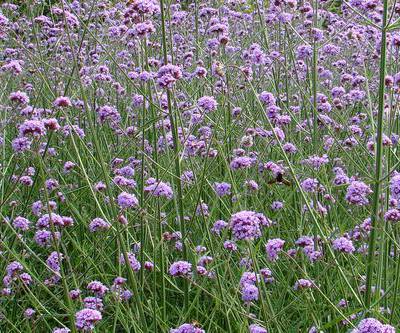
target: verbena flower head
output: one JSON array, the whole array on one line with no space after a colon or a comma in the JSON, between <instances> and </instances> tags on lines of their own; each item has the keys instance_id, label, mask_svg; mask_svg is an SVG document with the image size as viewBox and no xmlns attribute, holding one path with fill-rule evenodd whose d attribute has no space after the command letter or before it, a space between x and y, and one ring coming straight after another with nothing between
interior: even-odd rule
<instances>
[{"instance_id":1,"label":"verbena flower head","mask_svg":"<svg viewBox=\"0 0 400 333\"><path fill-rule=\"evenodd\" d=\"M376 319L372 318L368 318L361 320L357 326L358 327L351 332L356 333L382 333L387 331L384 331L384 326L381 322Z\"/></svg>"},{"instance_id":2,"label":"verbena flower head","mask_svg":"<svg viewBox=\"0 0 400 333\"><path fill-rule=\"evenodd\" d=\"M170 329L169 333L205 333L205 330L202 329L192 324L184 323L186 324L183 324L177 328L173 329Z\"/></svg>"},{"instance_id":3,"label":"verbena flower head","mask_svg":"<svg viewBox=\"0 0 400 333\"><path fill-rule=\"evenodd\" d=\"M60 96L54 100L53 105L56 107L68 107L72 106L71 100L68 97Z\"/></svg>"},{"instance_id":4,"label":"verbena flower head","mask_svg":"<svg viewBox=\"0 0 400 333\"><path fill-rule=\"evenodd\" d=\"M207 113L209 113L215 111L217 108L218 104L214 97L212 96L202 96L197 102L197 107L201 110Z\"/></svg>"},{"instance_id":5,"label":"verbena flower head","mask_svg":"<svg viewBox=\"0 0 400 333\"><path fill-rule=\"evenodd\" d=\"M230 227L232 231L234 238L238 240L251 240L259 238L261 235L260 220L255 212L251 211L242 211L237 213L233 214L230 220Z\"/></svg>"},{"instance_id":6,"label":"verbena flower head","mask_svg":"<svg viewBox=\"0 0 400 333\"><path fill-rule=\"evenodd\" d=\"M311 280L305 279L301 279L297 280L294 286L294 290L307 289L313 288L315 287L315 283Z\"/></svg>"},{"instance_id":7,"label":"verbena flower head","mask_svg":"<svg viewBox=\"0 0 400 333\"><path fill-rule=\"evenodd\" d=\"M279 252L281 252L285 243L285 241L279 238L274 238L276 239L269 239L266 244L265 247L268 259L271 261L276 261L278 258Z\"/></svg>"},{"instance_id":8,"label":"verbena flower head","mask_svg":"<svg viewBox=\"0 0 400 333\"><path fill-rule=\"evenodd\" d=\"M189 277L192 273L192 264L186 261L179 261L172 263L169 269L169 273L171 276L180 277Z\"/></svg>"},{"instance_id":9,"label":"verbena flower head","mask_svg":"<svg viewBox=\"0 0 400 333\"><path fill-rule=\"evenodd\" d=\"M96 310L86 308L79 311L75 314L75 324L78 330L79 329L85 331L90 331L94 329L95 325L98 321L102 320L102 316L100 312Z\"/></svg>"},{"instance_id":10,"label":"verbena flower head","mask_svg":"<svg viewBox=\"0 0 400 333\"><path fill-rule=\"evenodd\" d=\"M52 332L53 333L69 333L72 331L68 328L59 328L57 327L53 329Z\"/></svg>"},{"instance_id":11,"label":"verbena flower head","mask_svg":"<svg viewBox=\"0 0 400 333\"><path fill-rule=\"evenodd\" d=\"M139 203L139 202L135 195L130 193L124 192L123 192L119 194L117 200L118 205L121 209L125 209L137 207Z\"/></svg>"},{"instance_id":12,"label":"verbena flower head","mask_svg":"<svg viewBox=\"0 0 400 333\"><path fill-rule=\"evenodd\" d=\"M160 181L155 180L157 179L151 178L146 181L147 186L145 186L144 191L155 197L163 197L167 199L172 199L173 197L173 191L171 185L167 183Z\"/></svg>"},{"instance_id":13,"label":"verbena flower head","mask_svg":"<svg viewBox=\"0 0 400 333\"><path fill-rule=\"evenodd\" d=\"M111 226L111 225L109 222L105 221L101 218L96 218L92 220L89 225L89 229L92 233L93 232L104 230L108 230Z\"/></svg>"},{"instance_id":14,"label":"verbena flower head","mask_svg":"<svg viewBox=\"0 0 400 333\"><path fill-rule=\"evenodd\" d=\"M20 216L17 216L14 220L12 224L13 224L14 228L18 229L22 231L26 231L29 230L31 222L27 219Z\"/></svg>"},{"instance_id":15,"label":"verbena flower head","mask_svg":"<svg viewBox=\"0 0 400 333\"><path fill-rule=\"evenodd\" d=\"M173 87L177 81L178 80L182 78L182 73L181 69L177 66L171 64L167 64L167 65L162 66L159 70L157 74L157 81L158 85L162 88L167 88L169 89Z\"/></svg>"},{"instance_id":16,"label":"verbena flower head","mask_svg":"<svg viewBox=\"0 0 400 333\"><path fill-rule=\"evenodd\" d=\"M92 281L87 285L87 289L94 293L99 297L102 297L108 292L109 288L99 281Z\"/></svg>"},{"instance_id":17,"label":"verbena flower head","mask_svg":"<svg viewBox=\"0 0 400 333\"><path fill-rule=\"evenodd\" d=\"M259 291L257 287L255 285L246 283L241 288L242 299L245 303L254 302L252 301L257 301L259 296Z\"/></svg>"},{"instance_id":18,"label":"verbena flower head","mask_svg":"<svg viewBox=\"0 0 400 333\"><path fill-rule=\"evenodd\" d=\"M215 191L217 195L221 197L223 196L230 195L231 193L231 184L223 182L224 183L221 183L215 182L213 186Z\"/></svg>"},{"instance_id":19,"label":"verbena flower head","mask_svg":"<svg viewBox=\"0 0 400 333\"><path fill-rule=\"evenodd\" d=\"M332 242L332 246L335 250L346 253L351 253L355 252L355 248L352 241L344 237L339 237Z\"/></svg>"},{"instance_id":20,"label":"verbena flower head","mask_svg":"<svg viewBox=\"0 0 400 333\"><path fill-rule=\"evenodd\" d=\"M345 197L347 201L351 204L359 206L364 206L368 204L368 202L369 204L368 195L372 193L370 186L361 181L355 181L351 182L347 189L346 195Z\"/></svg>"},{"instance_id":21,"label":"verbena flower head","mask_svg":"<svg viewBox=\"0 0 400 333\"><path fill-rule=\"evenodd\" d=\"M134 272L139 271L141 267L141 264L137 259L135 254L131 252L129 252L126 254L128 261L129 261L129 265ZM120 263L122 264L126 264L125 255L121 253L120 258Z\"/></svg>"},{"instance_id":22,"label":"verbena flower head","mask_svg":"<svg viewBox=\"0 0 400 333\"><path fill-rule=\"evenodd\" d=\"M263 327L256 324L251 324L249 327L249 333L268 333L268 331Z\"/></svg>"}]
</instances>

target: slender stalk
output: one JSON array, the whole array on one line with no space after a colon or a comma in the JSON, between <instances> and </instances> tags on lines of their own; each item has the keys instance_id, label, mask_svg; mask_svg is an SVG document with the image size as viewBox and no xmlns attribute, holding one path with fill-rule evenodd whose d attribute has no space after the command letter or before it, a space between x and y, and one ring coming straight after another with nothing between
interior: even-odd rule
<instances>
[{"instance_id":1,"label":"slender stalk","mask_svg":"<svg viewBox=\"0 0 400 333\"><path fill-rule=\"evenodd\" d=\"M172 111L172 101L171 90L167 88L167 94L168 112L171 128L173 138L175 165L175 175L174 179L177 190L177 197L178 213L182 238L182 251L184 260L187 260L186 234L184 217L183 200L181 177L181 166L178 134L178 130L175 117ZM165 66L168 62L167 46L168 48L167 40L165 23L166 19L165 15L164 0L160 0L161 15L162 35L163 57ZM188 304L189 296L188 298L189 288L189 284L185 279L184 286L184 306L186 307Z\"/></svg>"},{"instance_id":2,"label":"slender stalk","mask_svg":"<svg viewBox=\"0 0 400 333\"><path fill-rule=\"evenodd\" d=\"M370 235L367 262L367 269L365 301L365 305L368 313L371 304L372 294L372 282L374 270L374 260L377 235L377 222L379 218L381 183L381 178L383 159L383 147L382 143L383 127L384 104L385 86L386 60L386 26L388 10L388 0L383 0L383 14L381 34L380 59L380 74L378 98L379 98L378 105L378 116L376 142L375 174L374 190L373 197L373 208L371 218L371 227L372 227Z\"/></svg>"},{"instance_id":3,"label":"slender stalk","mask_svg":"<svg viewBox=\"0 0 400 333\"><path fill-rule=\"evenodd\" d=\"M314 151L316 154L316 147L318 140L318 124L317 101L317 84L318 67L317 69L318 63L318 43L315 37L313 40L313 47L312 70L312 85L313 107L313 136L312 134ZM318 22L318 0L314 0L314 20L313 22L314 28L317 28Z\"/></svg>"}]
</instances>

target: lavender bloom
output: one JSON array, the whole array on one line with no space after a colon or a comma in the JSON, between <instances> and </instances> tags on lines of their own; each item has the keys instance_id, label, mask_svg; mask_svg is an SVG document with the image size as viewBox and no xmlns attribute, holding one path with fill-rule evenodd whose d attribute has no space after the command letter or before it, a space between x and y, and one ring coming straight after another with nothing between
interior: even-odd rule
<instances>
[{"instance_id":1,"label":"lavender bloom","mask_svg":"<svg viewBox=\"0 0 400 333\"><path fill-rule=\"evenodd\" d=\"M231 185L228 183L221 183L215 182L213 186L215 191L216 192L218 196L222 197L223 196L230 195L231 193Z\"/></svg>"},{"instance_id":2,"label":"lavender bloom","mask_svg":"<svg viewBox=\"0 0 400 333\"><path fill-rule=\"evenodd\" d=\"M157 74L157 82L161 88L167 88L169 89L173 87L177 80L181 79L182 77L182 73L181 69L177 66L171 64L167 64L167 65L162 66L159 70Z\"/></svg>"},{"instance_id":3,"label":"lavender bloom","mask_svg":"<svg viewBox=\"0 0 400 333\"><path fill-rule=\"evenodd\" d=\"M233 158L230 164L230 168L234 170L241 169L246 169L252 166L253 162L254 162L252 158L244 156L241 156Z\"/></svg>"},{"instance_id":4,"label":"lavender bloom","mask_svg":"<svg viewBox=\"0 0 400 333\"><path fill-rule=\"evenodd\" d=\"M260 268L260 273L265 283L273 283L275 280L273 276L272 275L272 271L270 269L266 268L262 268L261 270Z\"/></svg>"},{"instance_id":5,"label":"lavender bloom","mask_svg":"<svg viewBox=\"0 0 400 333\"><path fill-rule=\"evenodd\" d=\"M282 209L284 206L284 205L281 201L275 201L271 204L271 208L274 212L275 211Z\"/></svg>"},{"instance_id":6,"label":"lavender bloom","mask_svg":"<svg viewBox=\"0 0 400 333\"><path fill-rule=\"evenodd\" d=\"M94 329L96 323L102 319L102 316L100 312L96 310L90 309L85 308L85 309L78 311L75 315L75 323L77 328L84 331L90 331Z\"/></svg>"},{"instance_id":7,"label":"lavender bloom","mask_svg":"<svg viewBox=\"0 0 400 333\"><path fill-rule=\"evenodd\" d=\"M352 333L383 333L383 326L377 319L371 318L367 318L362 320L361 320L356 329L353 330Z\"/></svg>"},{"instance_id":8,"label":"lavender bloom","mask_svg":"<svg viewBox=\"0 0 400 333\"><path fill-rule=\"evenodd\" d=\"M27 219L20 216L18 216L14 219L13 224L14 228L21 230L21 231L25 231L29 230L29 229L31 222Z\"/></svg>"},{"instance_id":9,"label":"lavender bloom","mask_svg":"<svg viewBox=\"0 0 400 333\"><path fill-rule=\"evenodd\" d=\"M78 289L74 289L76 290L71 290L69 293L69 297L73 300L78 299L81 293L82 292Z\"/></svg>"},{"instance_id":10,"label":"lavender bloom","mask_svg":"<svg viewBox=\"0 0 400 333\"><path fill-rule=\"evenodd\" d=\"M53 251L48 257L46 261L47 266L55 273L58 273L60 270L60 263L63 258L63 256L62 254L55 251Z\"/></svg>"},{"instance_id":11,"label":"lavender bloom","mask_svg":"<svg viewBox=\"0 0 400 333\"><path fill-rule=\"evenodd\" d=\"M89 225L89 229L92 233L93 232L104 230L108 230L111 226L111 224L110 223L105 221L101 218L94 218Z\"/></svg>"},{"instance_id":12,"label":"lavender bloom","mask_svg":"<svg viewBox=\"0 0 400 333\"><path fill-rule=\"evenodd\" d=\"M351 240L348 239L344 237L340 237L340 238L335 239L332 243L333 248L338 251L346 253L353 253L355 250L355 248Z\"/></svg>"},{"instance_id":13,"label":"lavender bloom","mask_svg":"<svg viewBox=\"0 0 400 333\"><path fill-rule=\"evenodd\" d=\"M237 251L238 248L235 242L228 240L224 242L223 247L227 250L233 252Z\"/></svg>"},{"instance_id":14,"label":"lavender bloom","mask_svg":"<svg viewBox=\"0 0 400 333\"><path fill-rule=\"evenodd\" d=\"M203 202L201 202L196 208L196 214L197 216L201 216L208 217L209 215L209 209L207 204Z\"/></svg>"},{"instance_id":15,"label":"lavender bloom","mask_svg":"<svg viewBox=\"0 0 400 333\"><path fill-rule=\"evenodd\" d=\"M170 333L204 333L206 332L202 329L191 324L186 323L174 329L172 329L168 332Z\"/></svg>"},{"instance_id":16,"label":"lavender bloom","mask_svg":"<svg viewBox=\"0 0 400 333\"><path fill-rule=\"evenodd\" d=\"M253 180L248 180L250 181L246 181L245 184L247 186L248 190L253 191L257 191L259 189L259 185Z\"/></svg>"},{"instance_id":17,"label":"lavender bloom","mask_svg":"<svg viewBox=\"0 0 400 333\"><path fill-rule=\"evenodd\" d=\"M347 201L351 204L359 206L363 206L368 204L369 202L367 196L372 193L371 189L368 185L363 182L359 181L354 181L352 182L351 182L347 189L346 195L345 197Z\"/></svg>"},{"instance_id":18,"label":"lavender bloom","mask_svg":"<svg viewBox=\"0 0 400 333\"><path fill-rule=\"evenodd\" d=\"M96 111L99 117L99 119L101 123L105 123L107 121L113 125L117 124L121 121L121 117L119 113L115 107L107 105L103 105L105 106L98 107Z\"/></svg>"},{"instance_id":19,"label":"lavender bloom","mask_svg":"<svg viewBox=\"0 0 400 333\"><path fill-rule=\"evenodd\" d=\"M308 192L313 193L317 191L319 184L318 180L312 178L308 178L303 181L302 180L301 185L300 183L302 189L306 192Z\"/></svg>"},{"instance_id":20,"label":"lavender bloom","mask_svg":"<svg viewBox=\"0 0 400 333\"><path fill-rule=\"evenodd\" d=\"M306 159L301 162L311 167L316 170L320 169L321 167L329 162L327 155L319 156L313 155Z\"/></svg>"},{"instance_id":21,"label":"lavender bloom","mask_svg":"<svg viewBox=\"0 0 400 333\"><path fill-rule=\"evenodd\" d=\"M384 217L386 221L395 222L399 222L400 220L400 210L395 208L391 209L389 209L384 215Z\"/></svg>"},{"instance_id":22,"label":"lavender bloom","mask_svg":"<svg viewBox=\"0 0 400 333\"><path fill-rule=\"evenodd\" d=\"M58 97L54 100L53 105L56 107L69 107L73 105L68 97L61 96L59 97Z\"/></svg>"},{"instance_id":23,"label":"lavender bloom","mask_svg":"<svg viewBox=\"0 0 400 333\"><path fill-rule=\"evenodd\" d=\"M17 137L19 138L15 138L12 142L12 148L16 153L20 153L30 149L31 147L32 142L27 138L25 137Z\"/></svg>"},{"instance_id":24,"label":"lavender bloom","mask_svg":"<svg viewBox=\"0 0 400 333\"><path fill-rule=\"evenodd\" d=\"M259 279L255 272L244 272L241 277L240 282L240 286L242 287L246 285L246 284L250 284L255 285L256 283Z\"/></svg>"},{"instance_id":25,"label":"lavender bloom","mask_svg":"<svg viewBox=\"0 0 400 333\"><path fill-rule=\"evenodd\" d=\"M276 100L273 94L269 92L264 91L260 93L259 98L262 103L267 107L275 105L276 101Z\"/></svg>"},{"instance_id":26,"label":"lavender bloom","mask_svg":"<svg viewBox=\"0 0 400 333\"><path fill-rule=\"evenodd\" d=\"M35 234L34 239L36 243L40 246L45 247L47 247L51 245L53 241L53 233L47 230L38 230ZM57 241L60 237L60 233L56 231L54 234L54 235Z\"/></svg>"},{"instance_id":27,"label":"lavender bloom","mask_svg":"<svg viewBox=\"0 0 400 333\"><path fill-rule=\"evenodd\" d=\"M171 276L180 277L187 277L191 275L192 273L192 264L188 263L190 262L182 261L178 261L173 263L172 263L169 269L169 273Z\"/></svg>"},{"instance_id":28,"label":"lavender bloom","mask_svg":"<svg viewBox=\"0 0 400 333\"><path fill-rule=\"evenodd\" d=\"M86 297L83 299L84 307L86 308L101 311L99 312L103 311L103 306L104 306L101 298L93 297Z\"/></svg>"},{"instance_id":29,"label":"lavender bloom","mask_svg":"<svg viewBox=\"0 0 400 333\"><path fill-rule=\"evenodd\" d=\"M305 279L301 279L297 280L294 286L294 290L307 289L309 289L315 287L315 285L313 281Z\"/></svg>"},{"instance_id":30,"label":"lavender bloom","mask_svg":"<svg viewBox=\"0 0 400 333\"><path fill-rule=\"evenodd\" d=\"M400 173L395 173L395 174L390 180L390 189L391 197L397 200L400 200Z\"/></svg>"},{"instance_id":31,"label":"lavender bloom","mask_svg":"<svg viewBox=\"0 0 400 333\"><path fill-rule=\"evenodd\" d=\"M92 281L87 285L87 289L91 291L97 295L95 296L102 297L103 297L108 291L109 290L105 285L98 281Z\"/></svg>"},{"instance_id":32,"label":"lavender bloom","mask_svg":"<svg viewBox=\"0 0 400 333\"><path fill-rule=\"evenodd\" d=\"M71 331L70 329L66 328L59 328L57 327L53 329L52 333L70 333Z\"/></svg>"},{"instance_id":33,"label":"lavender bloom","mask_svg":"<svg viewBox=\"0 0 400 333\"><path fill-rule=\"evenodd\" d=\"M135 195L125 192L123 192L119 194L117 200L118 206L122 209L124 209L136 207L138 206L139 202Z\"/></svg>"},{"instance_id":34,"label":"lavender bloom","mask_svg":"<svg viewBox=\"0 0 400 333\"><path fill-rule=\"evenodd\" d=\"M6 268L6 272L8 276L12 277L19 273L23 271L23 266L17 261L12 261Z\"/></svg>"},{"instance_id":35,"label":"lavender bloom","mask_svg":"<svg viewBox=\"0 0 400 333\"><path fill-rule=\"evenodd\" d=\"M278 238L274 239L269 239L265 247L269 261L275 261L278 259L278 255L280 251L281 252L285 243L285 241L281 239Z\"/></svg>"},{"instance_id":36,"label":"lavender bloom","mask_svg":"<svg viewBox=\"0 0 400 333\"><path fill-rule=\"evenodd\" d=\"M242 299L245 303L248 303L253 301L257 301L259 296L259 291L257 287L255 285L246 283L246 284L243 285L241 289Z\"/></svg>"},{"instance_id":37,"label":"lavender bloom","mask_svg":"<svg viewBox=\"0 0 400 333\"><path fill-rule=\"evenodd\" d=\"M31 308L27 308L24 312L24 317L28 319L32 318L36 312L35 310Z\"/></svg>"},{"instance_id":38,"label":"lavender bloom","mask_svg":"<svg viewBox=\"0 0 400 333\"><path fill-rule=\"evenodd\" d=\"M134 253L130 252L128 252L127 255L130 267L132 268L132 270L136 272L140 270L141 266L140 262L137 259ZM120 256L120 262L121 264L125 264L125 257L122 253Z\"/></svg>"},{"instance_id":39,"label":"lavender bloom","mask_svg":"<svg viewBox=\"0 0 400 333\"><path fill-rule=\"evenodd\" d=\"M21 137L31 136L36 137L40 137L46 135L46 129L43 122L40 120L25 120L24 123L19 126L19 133Z\"/></svg>"},{"instance_id":40,"label":"lavender bloom","mask_svg":"<svg viewBox=\"0 0 400 333\"><path fill-rule=\"evenodd\" d=\"M169 183L165 183L161 181L157 181L156 179L152 178L151 178L146 181L147 186L145 186L144 191L156 197L164 197L168 199L172 199L173 197L173 191Z\"/></svg>"},{"instance_id":41,"label":"lavender bloom","mask_svg":"<svg viewBox=\"0 0 400 333\"><path fill-rule=\"evenodd\" d=\"M201 109L203 111L207 113L208 113L212 112L216 110L218 106L218 104L214 97L210 96L202 96L197 102L197 107Z\"/></svg>"},{"instance_id":42,"label":"lavender bloom","mask_svg":"<svg viewBox=\"0 0 400 333\"><path fill-rule=\"evenodd\" d=\"M217 220L214 224L211 230L211 232L216 233L214 234L220 235L221 231L226 228L228 227L228 223L222 220Z\"/></svg>"},{"instance_id":43,"label":"lavender bloom","mask_svg":"<svg viewBox=\"0 0 400 333\"><path fill-rule=\"evenodd\" d=\"M251 324L249 327L249 333L268 333L268 331L263 327L255 324Z\"/></svg>"},{"instance_id":44,"label":"lavender bloom","mask_svg":"<svg viewBox=\"0 0 400 333\"><path fill-rule=\"evenodd\" d=\"M28 96L25 92L17 91L16 92L12 92L9 96L10 101L21 105L26 105L28 104L30 100Z\"/></svg>"},{"instance_id":45,"label":"lavender bloom","mask_svg":"<svg viewBox=\"0 0 400 333\"><path fill-rule=\"evenodd\" d=\"M260 219L258 218L256 213L252 211L242 211L232 215L230 222L230 227L232 230L233 236L238 240L251 240L259 238L261 235L260 223Z\"/></svg>"}]
</instances>

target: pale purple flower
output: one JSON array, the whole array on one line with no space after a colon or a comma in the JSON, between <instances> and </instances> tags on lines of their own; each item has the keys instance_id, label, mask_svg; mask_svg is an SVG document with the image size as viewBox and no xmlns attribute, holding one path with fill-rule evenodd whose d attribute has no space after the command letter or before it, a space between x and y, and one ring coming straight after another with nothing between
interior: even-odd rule
<instances>
[{"instance_id":1,"label":"pale purple flower","mask_svg":"<svg viewBox=\"0 0 400 333\"><path fill-rule=\"evenodd\" d=\"M269 261L276 261L278 258L279 252L281 252L285 243L285 241L279 238L274 238L276 239L269 239L265 247Z\"/></svg>"},{"instance_id":2,"label":"pale purple flower","mask_svg":"<svg viewBox=\"0 0 400 333\"><path fill-rule=\"evenodd\" d=\"M218 196L222 197L223 196L230 195L231 193L231 184L223 182L221 183L215 182L213 186L214 189Z\"/></svg>"},{"instance_id":3,"label":"pale purple flower","mask_svg":"<svg viewBox=\"0 0 400 333\"><path fill-rule=\"evenodd\" d=\"M217 220L214 224L211 230L214 233L218 235L222 232L222 230L228 227L228 223L222 220Z\"/></svg>"},{"instance_id":4,"label":"pale purple flower","mask_svg":"<svg viewBox=\"0 0 400 333\"><path fill-rule=\"evenodd\" d=\"M122 209L133 208L138 206L139 202L135 195L130 193L125 192L121 192L118 196L117 200L118 206Z\"/></svg>"},{"instance_id":5,"label":"pale purple flower","mask_svg":"<svg viewBox=\"0 0 400 333\"><path fill-rule=\"evenodd\" d=\"M29 229L31 222L27 219L23 217L19 216L17 216L14 220L12 224L13 224L14 228L18 229L22 231L26 231L29 230Z\"/></svg>"},{"instance_id":6,"label":"pale purple flower","mask_svg":"<svg viewBox=\"0 0 400 333\"><path fill-rule=\"evenodd\" d=\"M134 253L130 252L129 252L126 254L129 262L129 264L133 271L135 271L135 272L140 270L141 266L140 262L137 259ZM121 264L125 264L125 258L124 254L121 254L120 257L120 262Z\"/></svg>"},{"instance_id":7,"label":"pale purple flower","mask_svg":"<svg viewBox=\"0 0 400 333\"><path fill-rule=\"evenodd\" d=\"M260 220L255 212L251 211L242 211L237 213L233 214L230 220L230 227L232 231L234 237L238 240L251 240L259 238L261 235Z\"/></svg>"},{"instance_id":8,"label":"pale purple flower","mask_svg":"<svg viewBox=\"0 0 400 333\"><path fill-rule=\"evenodd\" d=\"M259 291L257 287L255 285L246 283L246 284L243 285L241 289L242 299L245 303L251 302L253 301L257 301L259 296Z\"/></svg>"},{"instance_id":9,"label":"pale purple flower","mask_svg":"<svg viewBox=\"0 0 400 333\"><path fill-rule=\"evenodd\" d=\"M68 97L60 96L54 100L53 105L56 107L69 107L73 105Z\"/></svg>"},{"instance_id":10,"label":"pale purple flower","mask_svg":"<svg viewBox=\"0 0 400 333\"><path fill-rule=\"evenodd\" d=\"M347 190L345 198L351 204L359 206L363 206L368 204L369 202L367 196L372 193L370 186L361 181L352 181L348 187Z\"/></svg>"},{"instance_id":11,"label":"pale purple flower","mask_svg":"<svg viewBox=\"0 0 400 333\"><path fill-rule=\"evenodd\" d=\"M146 187L145 185L144 191L156 197L164 197L168 199L172 199L173 197L173 191L171 185L167 183L160 181L155 180L157 179L151 178L146 181Z\"/></svg>"},{"instance_id":12,"label":"pale purple flower","mask_svg":"<svg viewBox=\"0 0 400 333\"><path fill-rule=\"evenodd\" d=\"M96 294L96 296L101 297L102 297L108 292L109 288L99 281L92 281L87 285L87 289Z\"/></svg>"},{"instance_id":13,"label":"pale purple flower","mask_svg":"<svg viewBox=\"0 0 400 333\"><path fill-rule=\"evenodd\" d=\"M218 104L214 97L210 96L202 96L197 102L197 107L201 109L203 111L207 113L208 113L212 112L216 110L218 106Z\"/></svg>"},{"instance_id":14,"label":"pale purple flower","mask_svg":"<svg viewBox=\"0 0 400 333\"><path fill-rule=\"evenodd\" d=\"M249 327L249 333L268 333L268 331L263 327L255 324L251 324Z\"/></svg>"},{"instance_id":15,"label":"pale purple flower","mask_svg":"<svg viewBox=\"0 0 400 333\"><path fill-rule=\"evenodd\" d=\"M341 252L348 253L353 253L355 250L355 248L351 240L348 239L344 237L341 237L334 240L333 239L332 245L333 249L334 249Z\"/></svg>"},{"instance_id":16,"label":"pale purple flower","mask_svg":"<svg viewBox=\"0 0 400 333\"><path fill-rule=\"evenodd\" d=\"M294 290L307 289L309 289L315 287L315 285L313 281L306 279L301 279L297 280L294 286Z\"/></svg>"},{"instance_id":17,"label":"pale purple flower","mask_svg":"<svg viewBox=\"0 0 400 333\"><path fill-rule=\"evenodd\" d=\"M100 312L96 310L86 308L79 311L75 314L75 323L77 328L84 331L90 331L94 329L96 323L102 319L102 316Z\"/></svg>"},{"instance_id":18,"label":"pale purple flower","mask_svg":"<svg viewBox=\"0 0 400 333\"><path fill-rule=\"evenodd\" d=\"M191 324L186 323L174 329L172 329L168 332L170 333L204 333L206 332L202 329Z\"/></svg>"},{"instance_id":19,"label":"pale purple flower","mask_svg":"<svg viewBox=\"0 0 400 333\"><path fill-rule=\"evenodd\" d=\"M191 275L192 273L192 264L186 261L178 261L173 263L172 263L169 269L169 274L176 277L178 276L187 277Z\"/></svg>"},{"instance_id":20,"label":"pale purple flower","mask_svg":"<svg viewBox=\"0 0 400 333\"><path fill-rule=\"evenodd\" d=\"M92 233L93 232L104 230L108 230L111 226L111 224L101 218L96 218L92 220L89 225L89 229Z\"/></svg>"}]
</instances>

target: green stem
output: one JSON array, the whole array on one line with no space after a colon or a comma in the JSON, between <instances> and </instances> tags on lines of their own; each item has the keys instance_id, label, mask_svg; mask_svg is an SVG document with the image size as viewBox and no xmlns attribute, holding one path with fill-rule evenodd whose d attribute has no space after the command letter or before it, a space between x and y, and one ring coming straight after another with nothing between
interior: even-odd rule
<instances>
[{"instance_id":1,"label":"green stem","mask_svg":"<svg viewBox=\"0 0 400 333\"><path fill-rule=\"evenodd\" d=\"M384 98L385 92L386 55L386 27L388 7L388 0L383 0L383 17L381 33L381 44L380 71L378 112L377 134L376 141L375 173L374 191L373 198L373 207L371 219L371 227L372 227L370 235L367 263L367 277L366 284L365 305L368 312L371 304L372 292L372 283L374 268L374 264L375 248L377 235L376 228L379 217L381 182L381 178L383 159L382 160L383 152L382 138L383 132Z\"/></svg>"},{"instance_id":2,"label":"green stem","mask_svg":"<svg viewBox=\"0 0 400 333\"><path fill-rule=\"evenodd\" d=\"M172 111L172 100L171 93L170 89L167 89L167 94L168 112L171 128L173 139L174 150L175 164L175 175L174 179L177 190L177 197L178 213L180 225L180 229L182 237L182 251L184 260L187 260L186 234L184 217L183 200L182 188L181 179L181 166L178 134L178 130L175 117ZM163 56L165 66L168 62L167 47L167 40L165 22L166 21L164 5L164 0L160 0L161 15L162 35ZM185 279L184 286L184 307L186 308L188 304L189 298L188 296L189 292L189 284Z\"/></svg>"}]
</instances>

